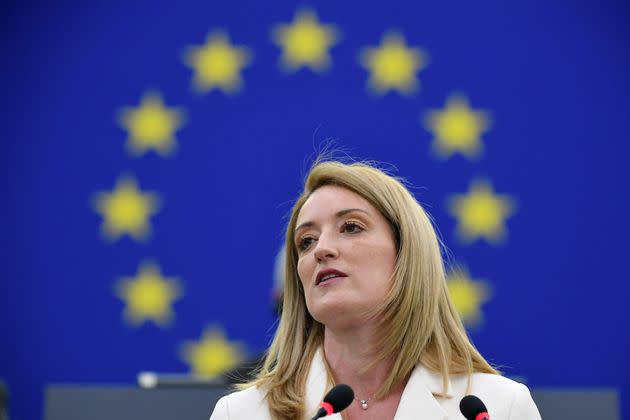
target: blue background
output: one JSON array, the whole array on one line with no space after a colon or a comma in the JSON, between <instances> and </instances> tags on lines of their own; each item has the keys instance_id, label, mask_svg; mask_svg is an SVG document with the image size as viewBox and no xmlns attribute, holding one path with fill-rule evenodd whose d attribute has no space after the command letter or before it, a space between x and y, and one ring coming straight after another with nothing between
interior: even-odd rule
<instances>
[{"instance_id":1,"label":"blue background","mask_svg":"<svg viewBox=\"0 0 630 420\"><path fill-rule=\"evenodd\" d=\"M343 37L331 50L333 68L326 74L317 74L305 69L289 75L278 69L279 48L269 40L272 25L292 22L297 6L293 2L227 1L201 2L24 2L11 4L0 19L5 33L0 42L3 57L0 104L4 122L0 144L1 246L0 287L0 377L9 387L13 419L39 418L43 412L43 389L48 383L133 383L138 370L186 373L189 368L177 353L181 342L198 339L205 325L221 325L229 339L243 342L251 355L265 348L272 336L274 319L269 308L274 258L282 242L285 219L310 161L322 143L331 138L353 156L390 163L415 186L416 197L426 205L455 259L492 284L493 298L482 307L484 323L469 332L484 355L510 375L525 377L531 387L617 388L622 392L622 412L630 412L628 248L630 235L628 187L629 113L628 13L622 1L474 1L412 2L321 1L311 4L322 22L338 25ZM444 204L451 194L466 192L472 178L488 176L497 191L515 197L519 209L508 221L509 239L498 247L480 240L468 246L455 241L455 221ZM441 108L450 92L465 92L474 107L490 111L494 124L483 136L485 152L477 162L458 155L441 162L430 153L432 134L423 128L419 118L429 109ZM116 278L135 274L139 262L149 257L158 261L164 275L180 277L186 292L174 305L176 320L169 329L149 323L129 329L120 318L125 304L113 293ZM366 91L367 72L356 60L360 48L377 45L387 29L399 29L410 45L422 47L430 55L429 65L419 73L420 91L409 98L393 93L377 98ZM177 133L179 151L169 160L150 152L136 159L125 153L126 133L116 124L115 115L124 106L136 106L142 94L151 88L162 92L166 105L183 107L189 119ZM101 218L89 204L94 192L111 190L120 174L134 174L142 190L158 191L163 200L162 210L151 218L153 234L145 244L126 237L109 244L99 233ZM187 47L200 45L215 27L228 31L233 44L246 46L254 53L252 64L243 70L244 90L234 97L216 91L201 96L191 89L192 72L181 58Z\"/></svg>"}]
</instances>

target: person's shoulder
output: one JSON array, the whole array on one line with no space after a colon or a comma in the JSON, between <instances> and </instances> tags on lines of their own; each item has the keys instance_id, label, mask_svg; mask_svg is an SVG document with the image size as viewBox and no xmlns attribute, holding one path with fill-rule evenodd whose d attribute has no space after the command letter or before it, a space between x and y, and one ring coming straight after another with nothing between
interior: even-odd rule
<instances>
[{"instance_id":1,"label":"person's shoulder","mask_svg":"<svg viewBox=\"0 0 630 420\"><path fill-rule=\"evenodd\" d=\"M503 376L495 374L483 373L473 373L471 377L470 390L466 393L478 396L484 402L492 416L497 418L514 419L539 419L540 415L528 389L525 385Z\"/></svg>"},{"instance_id":2,"label":"person's shoulder","mask_svg":"<svg viewBox=\"0 0 630 420\"><path fill-rule=\"evenodd\" d=\"M501 393L505 396L519 392L524 388L526 389L526 386L520 383L501 375L495 374L474 372L471 377L471 383L472 389L487 389L493 392Z\"/></svg>"},{"instance_id":3,"label":"person's shoulder","mask_svg":"<svg viewBox=\"0 0 630 420\"><path fill-rule=\"evenodd\" d=\"M255 403L257 404L263 402L265 397L265 393L255 386L252 386L245 389L231 393L221 398L229 402L231 404L242 404Z\"/></svg>"},{"instance_id":4,"label":"person's shoulder","mask_svg":"<svg viewBox=\"0 0 630 420\"><path fill-rule=\"evenodd\" d=\"M430 370L421 365L413 373L410 381L421 379L426 389L430 390L449 417L461 418L459 404L463 397L471 394L477 396L485 405L491 418L499 418L507 420L540 420L540 415L527 387L508 378L495 374L482 373L462 374L449 374L446 395L443 395L443 379L440 373ZM413 389L420 389L418 386Z\"/></svg>"},{"instance_id":5,"label":"person's shoulder","mask_svg":"<svg viewBox=\"0 0 630 420\"><path fill-rule=\"evenodd\" d=\"M268 408L265 399L265 393L258 388L253 386L242 390L234 392L223 397L218 401L210 418L212 420L258 418L268 418Z\"/></svg>"}]
</instances>

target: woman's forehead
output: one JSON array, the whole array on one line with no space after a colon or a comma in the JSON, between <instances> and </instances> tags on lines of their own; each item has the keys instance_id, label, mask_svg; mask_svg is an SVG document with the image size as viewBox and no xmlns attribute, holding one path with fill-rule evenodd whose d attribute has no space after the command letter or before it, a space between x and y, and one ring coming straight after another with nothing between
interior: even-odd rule
<instances>
[{"instance_id":1,"label":"woman's forehead","mask_svg":"<svg viewBox=\"0 0 630 420\"><path fill-rule=\"evenodd\" d=\"M308 222L324 217L337 214L338 212L352 209L361 210L368 214L373 214L375 209L367 200L360 195L344 187L333 185L326 185L315 190L301 207L297 219L296 226Z\"/></svg>"}]
</instances>

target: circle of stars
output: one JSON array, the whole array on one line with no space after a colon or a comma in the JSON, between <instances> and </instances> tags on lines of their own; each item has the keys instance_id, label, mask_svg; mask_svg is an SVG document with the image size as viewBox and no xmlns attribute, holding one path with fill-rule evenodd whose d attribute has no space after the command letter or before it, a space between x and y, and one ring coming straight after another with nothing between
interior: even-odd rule
<instances>
[{"instance_id":1,"label":"circle of stars","mask_svg":"<svg viewBox=\"0 0 630 420\"><path fill-rule=\"evenodd\" d=\"M367 70L366 91L379 97L393 91L407 98L417 93L421 85L417 74L428 66L428 53L418 46L408 45L403 35L395 30L383 33L379 46L365 46L358 51L358 64ZM332 67L331 49L340 42L341 32L336 25L321 22L313 9L299 9L295 14L292 22L275 24L271 30L271 41L282 50L278 60L280 70L291 74L305 67L320 74ZM203 44L188 47L183 53L183 63L193 71L191 86L196 93L206 94L216 90L228 95L235 95L243 91L245 84L241 73L252 64L254 55L249 48L233 44L227 32L218 29L209 32ZM486 111L471 108L468 98L462 94L448 95L444 109L431 109L423 113L421 123L433 136L431 151L438 159L447 159L458 153L469 159L480 159L484 149L481 136L491 128L491 115ZM127 133L126 149L129 156L136 158L151 151L165 158L172 157L178 146L175 133L185 125L186 113L180 108L167 106L159 92L150 91L143 94L137 107L124 107L118 113L117 122ZM496 195L489 180L474 180L467 194L453 194L447 201L448 212L457 220L456 237L464 245L480 240L496 245L504 241L507 235L506 219L515 213L514 199L507 195ZM156 193L141 191L134 176L119 177L112 192L100 191L91 199L94 210L102 216L101 230L103 237L112 242L126 235L137 241L147 241L151 235L150 218L160 211L162 200ZM139 326L150 320L160 328L174 324L173 303L183 295L181 282L177 278L163 277L157 261L140 262L136 277L122 276L115 285L115 294L126 303L122 318L131 326ZM219 373L237 364L244 354L241 344L229 342L220 328L206 327L199 341L192 341L182 344L180 354L195 374L210 375ZM477 325L482 318L480 308L489 298L489 288L485 281L472 279L465 268L449 273L447 284L454 304L467 325Z\"/></svg>"}]
</instances>

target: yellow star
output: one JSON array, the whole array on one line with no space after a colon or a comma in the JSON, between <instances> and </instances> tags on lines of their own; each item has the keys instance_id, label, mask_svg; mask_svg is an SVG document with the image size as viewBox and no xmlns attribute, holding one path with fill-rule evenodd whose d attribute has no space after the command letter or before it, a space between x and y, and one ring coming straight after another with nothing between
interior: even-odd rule
<instances>
[{"instance_id":1,"label":"yellow star","mask_svg":"<svg viewBox=\"0 0 630 420\"><path fill-rule=\"evenodd\" d=\"M206 93L214 89L221 89L224 93L233 94L238 92L242 87L243 83L240 71L251 62L251 55L248 49L231 45L228 35L220 31L209 33L205 45L196 47L189 47L185 54L186 64L192 68L195 73L193 83L195 89L201 93Z\"/></svg>"},{"instance_id":2,"label":"yellow star","mask_svg":"<svg viewBox=\"0 0 630 420\"><path fill-rule=\"evenodd\" d=\"M481 135L490 127L490 116L482 110L473 111L469 106L467 98L462 95L452 95L447 101L445 110L431 110L424 116L424 126L435 135L432 146L435 154L442 158L449 158L454 152L459 152L469 158L475 158L481 155L482 150Z\"/></svg>"},{"instance_id":3,"label":"yellow star","mask_svg":"<svg viewBox=\"0 0 630 420\"><path fill-rule=\"evenodd\" d=\"M151 149L164 156L170 155L176 147L175 131L183 125L184 113L176 108L166 108L159 93L149 92L142 96L139 108L124 108L119 114L118 120L121 126L128 131L127 149L130 154L138 156Z\"/></svg>"},{"instance_id":4,"label":"yellow star","mask_svg":"<svg viewBox=\"0 0 630 420\"><path fill-rule=\"evenodd\" d=\"M135 179L130 177L122 177L117 182L113 192L98 192L93 199L93 208L104 217L101 229L105 237L111 240L117 240L122 234L127 234L137 240L146 239L150 233L149 217L157 212L159 208L159 199L157 195L151 192L143 193L139 191Z\"/></svg>"},{"instance_id":5,"label":"yellow star","mask_svg":"<svg viewBox=\"0 0 630 420\"><path fill-rule=\"evenodd\" d=\"M281 66L288 71L295 71L304 66L309 67L314 71L319 72L327 69L331 62L329 50L338 40L338 31L334 25L320 25L316 14L308 9L297 12L292 25L280 24L275 26L272 32L272 40L284 50L280 59Z\"/></svg>"},{"instance_id":6,"label":"yellow star","mask_svg":"<svg viewBox=\"0 0 630 420\"><path fill-rule=\"evenodd\" d=\"M403 36L393 32L384 35L379 48L364 48L360 54L360 63L370 71L368 82L368 88L377 94L384 94L393 88L402 94L408 95L414 93L418 88L419 83L416 77L416 73L426 67L427 56L424 51L416 47L407 47Z\"/></svg>"},{"instance_id":7,"label":"yellow star","mask_svg":"<svg viewBox=\"0 0 630 420\"><path fill-rule=\"evenodd\" d=\"M451 299L462 320L466 325L477 326L482 322L481 305L488 301L490 296L489 287L485 281L478 279L477 280L471 279L466 269L462 268L450 272L447 278L447 285Z\"/></svg>"},{"instance_id":8,"label":"yellow star","mask_svg":"<svg viewBox=\"0 0 630 420\"><path fill-rule=\"evenodd\" d=\"M216 328L206 328L203 333L200 342L185 342L182 347L182 357L190 366L192 373L197 375L212 376L223 372L236 366L239 362L243 360L243 352L240 344L227 341L222 331Z\"/></svg>"},{"instance_id":9,"label":"yellow star","mask_svg":"<svg viewBox=\"0 0 630 420\"><path fill-rule=\"evenodd\" d=\"M505 238L506 234L505 220L515 212L515 205L513 199L506 195L495 195L491 184L484 180L477 180L472 183L467 195L454 194L449 200L448 206L451 213L458 221L456 234L464 242L469 243L483 236L489 243L497 244Z\"/></svg>"},{"instance_id":10,"label":"yellow star","mask_svg":"<svg viewBox=\"0 0 630 420\"><path fill-rule=\"evenodd\" d=\"M162 277L159 266L155 262L148 261L142 263L139 268L136 277L124 277L119 280L116 286L116 293L126 304L124 315L125 320L130 324L136 326L150 320L160 326L167 326L172 323L174 316L172 308L173 302L181 296L181 289L177 279Z\"/></svg>"}]
</instances>

